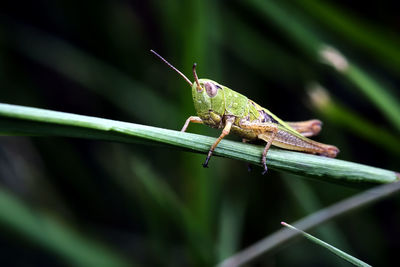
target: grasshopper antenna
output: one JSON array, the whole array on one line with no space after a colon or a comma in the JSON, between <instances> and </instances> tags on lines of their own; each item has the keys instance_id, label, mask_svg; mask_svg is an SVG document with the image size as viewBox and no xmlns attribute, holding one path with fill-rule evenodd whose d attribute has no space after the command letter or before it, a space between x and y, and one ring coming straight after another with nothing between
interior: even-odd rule
<instances>
[{"instance_id":1,"label":"grasshopper antenna","mask_svg":"<svg viewBox=\"0 0 400 267\"><path fill-rule=\"evenodd\" d=\"M195 62L193 65L193 73L195 81L197 85L197 89L199 89L196 91L201 92L202 90L202 89L199 83L198 78L196 71L196 67L197 65Z\"/></svg>"},{"instance_id":2,"label":"grasshopper antenna","mask_svg":"<svg viewBox=\"0 0 400 267\"><path fill-rule=\"evenodd\" d=\"M150 52L151 52L159 58L171 68L174 70L188 82L190 86L192 86L192 82L181 72L171 64L165 59L153 50L150 50ZM195 76L196 78L198 77L196 76Z\"/></svg>"}]
</instances>

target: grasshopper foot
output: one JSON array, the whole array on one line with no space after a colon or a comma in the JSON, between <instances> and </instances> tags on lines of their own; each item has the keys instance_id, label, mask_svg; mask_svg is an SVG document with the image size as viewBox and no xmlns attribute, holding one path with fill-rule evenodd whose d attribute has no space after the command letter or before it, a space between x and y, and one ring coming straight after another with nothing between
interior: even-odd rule
<instances>
[{"instance_id":1,"label":"grasshopper foot","mask_svg":"<svg viewBox=\"0 0 400 267\"><path fill-rule=\"evenodd\" d=\"M267 173L268 169L266 165L264 165L264 169L262 173L262 175L265 175Z\"/></svg>"},{"instance_id":2,"label":"grasshopper foot","mask_svg":"<svg viewBox=\"0 0 400 267\"><path fill-rule=\"evenodd\" d=\"M263 156L262 162L263 168L264 169L262 173L262 175L265 175L266 174L268 170L266 162L266 160Z\"/></svg>"},{"instance_id":3,"label":"grasshopper foot","mask_svg":"<svg viewBox=\"0 0 400 267\"><path fill-rule=\"evenodd\" d=\"M208 163L210 159L210 155L209 157L208 155L205 161L202 165L204 168L208 168Z\"/></svg>"}]
</instances>

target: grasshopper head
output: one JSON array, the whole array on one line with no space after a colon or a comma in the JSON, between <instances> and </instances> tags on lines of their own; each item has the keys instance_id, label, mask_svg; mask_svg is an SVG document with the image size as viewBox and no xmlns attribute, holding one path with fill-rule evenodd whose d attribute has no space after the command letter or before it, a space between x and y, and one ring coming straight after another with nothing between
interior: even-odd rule
<instances>
[{"instance_id":1,"label":"grasshopper head","mask_svg":"<svg viewBox=\"0 0 400 267\"><path fill-rule=\"evenodd\" d=\"M198 79L197 73L196 72L196 68L197 64L195 63L194 62L193 69L194 81L192 85L192 90L194 94L196 90L196 93L206 94L206 97L212 98L216 97L218 93L218 89L222 89L221 84L220 86L217 82L207 79Z\"/></svg>"},{"instance_id":2,"label":"grasshopper head","mask_svg":"<svg viewBox=\"0 0 400 267\"><path fill-rule=\"evenodd\" d=\"M193 99L195 108L199 116L203 118L212 112L219 115L223 115L225 107L224 106L224 94L222 89L223 87L216 82L208 79L198 79L196 71L196 62L193 66L194 83L193 83L181 72L166 60L154 51L149 50L154 54L186 80L186 81L192 88Z\"/></svg>"},{"instance_id":3,"label":"grasshopper head","mask_svg":"<svg viewBox=\"0 0 400 267\"><path fill-rule=\"evenodd\" d=\"M206 116L212 112L218 115L222 116L224 112L224 94L221 85L214 81L207 79L198 79L196 71L196 63L194 63L193 68L194 81L192 85L192 92L194 104L196 110L199 116L202 118Z\"/></svg>"},{"instance_id":4,"label":"grasshopper head","mask_svg":"<svg viewBox=\"0 0 400 267\"><path fill-rule=\"evenodd\" d=\"M192 92L194 105L198 115L202 118L212 112L218 115L223 116L225 108L224 105L224 94L223 89L222 91L223 86L214 81L207 79L198 79L195 75L195 81L192 86Z\"/></svg>"},{"instance_id":5,"label":"grasshopper head","mask_svg":"<svg viewBox=\"0 0 400 267\"><path fill-rule=\"evenodd\" d=\"M192 85L192 90L193 96L197 95L201 95L202 97L206 99L219 98L218 96L222 96L218 93L222 90L222 86L216 82L208 79L200 79L196 80Z\"/></svg>"}]
</instances>

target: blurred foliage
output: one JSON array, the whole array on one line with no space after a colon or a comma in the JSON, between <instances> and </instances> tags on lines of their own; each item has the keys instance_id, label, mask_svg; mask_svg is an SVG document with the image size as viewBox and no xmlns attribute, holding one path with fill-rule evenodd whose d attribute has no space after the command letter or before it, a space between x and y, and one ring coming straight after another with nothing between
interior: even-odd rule
<instances>
[{"instance_id":1,"label":"blurred foliage","mask_svg":"<svg viewBox=\"0 0 400 267\"><path fill-rule=\"evenodd\" d=\"M400 20L394 3L360 4L341 1L202 1L62 1L5 1L0 11L0 102L31 106L180 130L187 117L194 114L190 91L186 83L149 52L153 48L190 78L192 62L198 62L198 76L213 79L251 98L283 119L290 121L318 118L325 122L318 141L337 145L341 150L339 158L388 169L399 170L399 68ZM235 161L213 157L207 170L201 167L204 156L165 148L62 138L0 137L0 218L16 217L19 223L0 219L0 265L62 266L85 264L85 258L75 253L74 248L88 257L104 257L104 264L111 261L149 266L197 266L212 265L279 229L279 221L291 222L356 193L359 189L289 177L273 171L262 177L258 167L248 174L246 166ZM373 265L387 265L395 260L399 246L399 197L348 214L329 225L324 240ZM334 266L341 264L340 260L301 241L258 260L262 265L299 266L321 265ZM309 84L317 82L329 93L329 110L320 109L306 92ZM327 45L335 49L352 68L341 69L321 56L321 50ZM189 131L218 137L218 131L194 124ZM32 215L17 217L27 211Z\"/></svg>"}]
</instances>

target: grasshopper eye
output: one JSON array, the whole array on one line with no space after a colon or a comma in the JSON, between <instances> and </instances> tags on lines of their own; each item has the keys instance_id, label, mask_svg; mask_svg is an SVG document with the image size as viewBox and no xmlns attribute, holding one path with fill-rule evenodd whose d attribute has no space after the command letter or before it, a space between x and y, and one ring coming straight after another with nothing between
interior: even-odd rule
<instances>
[{"instance_id":1,"label":"grasshopper eye","mask_svg":"<svg viewBox=\"0 0 400 267\"><path fill-rule=\"evenodd\" d=\"M218 89L216 85L210 82L205 82L204 84L206 92L209 97L215 97L217 94Z\"/></svg>"}]
</instances>

